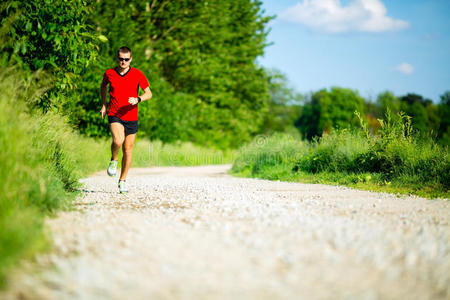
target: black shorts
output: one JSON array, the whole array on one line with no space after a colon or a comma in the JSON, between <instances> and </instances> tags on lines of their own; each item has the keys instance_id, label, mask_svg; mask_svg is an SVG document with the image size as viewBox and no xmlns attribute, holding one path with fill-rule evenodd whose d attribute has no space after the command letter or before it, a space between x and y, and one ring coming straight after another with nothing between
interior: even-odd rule
<instances>
[{"instance_id":1,"label":"black shorts","mask_svg":"<svg viewBox=\"0 0 450 300\"><path fill-rule=\"evenodd\" d=\"M123 125L125 130L125 133L126 135L131 134L135 134L138 130L138 121L124 121L119 118L120 117L114 116L108 116L108 120L109 124L114 123L119 123Z\"/></svg>"}]
</instances>

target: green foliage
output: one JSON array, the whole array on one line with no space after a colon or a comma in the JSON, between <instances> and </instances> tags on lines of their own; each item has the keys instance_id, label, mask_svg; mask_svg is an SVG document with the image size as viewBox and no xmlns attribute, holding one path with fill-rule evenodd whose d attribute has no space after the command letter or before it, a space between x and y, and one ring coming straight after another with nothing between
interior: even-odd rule
<instances>
[{"instance_id":1,"label":"green foliage","mask_svg":"<svg viewBox=\"0 0 450 300\"><path fill-rule=\"evenodd\" d=\"M383 92L378 95L376 103L378 108L376 115L377 118L383 118L388 110L396 114L396 113L400 112L400 99L397 98L393 93L389 91L384 91L386 92Z\"/></svg>"},{"instance_id":2,"label":"green foliage","mask_svg":"<svg viewBox=\"0 0 450 300\"><path fill-rule=\"evenodd\" d=\"M444 145L450 146L450 91L446 91L442 96L441 94L441 100L438 106L440 121L438 133L439 142Z\"/></svg>"},{"instance_id":3,"label":"green foliage","mask_svg":"<svg viewBox=\"0 0 450 300\"><path fill-rule=\"evenodd\" d=\"M436 135L439 127L440 120L438 115L437 108L430 99L424 99L421 95L413 94L408 94L405 96L400 97L401 102L400 106L400 110L404 112L408 115L412 117L412 124L413 128L423 135L429 134Z\"/></svg>"},{"instance_id":4,"label":"green foliage","mask_svg":"<svg viewBox=\"0 0 450 300\"><path fill-rule=\"evenodd\" d=\"M401 113L395 118L391 118L388 110L386 121L380 120L381 127L377 135L371 135L366 132L364 136L359 133L350 134L341 131L325 137L314 143L309 156L299 160L298 169L312 173L321 171L334 172L362 173L366 172L379 174L379 178L388 181L406 177L419 179L415 184L432 185L436 184L446 191L450 188L450 182L446 171L450 165L449 151L438 146L432 139L426 140L414 135L410 117Z\"/></svg>"},{"instance_id":5,"label":"green foliage","mask_svg":"<svg viewBox=\"0 0 450 300\"><path fill-rule=\"evenodd\" d=\"M311 99L305 103L302 114L295 124L305 137L310 140L316 136L320 136L324 133L330 132L334 128L348 128L357 124L357 120L353 112L357 111L363 113L365 109L363 98L359 96L358 92L344 88L334 87L329 91L324 89L312 94Z\"/></svg>"},{"instance_id":6,"label":"green foliage","mask_svg":"<svg viewBox=\"0 0 450 300\"><path fill-rule=\"evenodd\" d=\"M289 87L287 77L278 70L269 70L268 72L270 99L267 112L264 117L263 130L264 134L270 134L276 132L284 132L288 131L293 132L299 132L294 126L295 120L301 115L302 107L303 95L296 93L293 89Z\"/></svg>"},{"instance_id":7,"label":"green foliage","mask_svg":"<svg viewBox=\"0 0 450 300\"><path fill-rule=\"evenodd\" d=\"M312 140L315 137L320 137L324 133L329 133L332 128L355 128L357 121L352 115L354 110L360 113L366 112L364 118L367 123L368 128L373 133L377 133L381 125L378 120L385 120L386 111L394 112L390 116L393 122L398 122L399 118L397 114L403 112L412 118L412 128L415 133L426 140L430 138L437 139L440 144L445 145L449 145L450 125L447 120L450 119L447 97L450 92L445 93L440 97L443 99L439 105L434 104L431 100L425 99L421 96L416 94L410 94L400 97L396 97L393 93L386 91L379 94L375 102L368 101L362 102L362 98L358 96L357 92L346 89L338 88L333 88L331 91L323 90L313 93L310 98L301 109L300 118L294 123L297 127L308 140ZM271 118L275 118L280 113L275 110L277 114ZM281 107L285 108L288 106L284 105Z\"/></svg>"},{"instance_id":8,"label":"green foliage","mask_svg":"<svg viewBox=\"0 0 450 300\"><path fill-rule=\"evenodd\" d=\"M91 24L87 23L87 15L92 12L86 0L67 1L63 0L51 1L34 0L32 1L5 1L0 7L1 24L2 30L8 28L5 41L0 47L2 51L2 61L4 66L9 62L13 62L28 70L37 70L41 69L48 70L47 74L52 76L54 80L53 85L44 96L39 99L38 106L45 110L54 109L65 111L69 110L70 106L67 98L75 87L75 82L84 69L95 59L100 41Z\"/></svg>"},{"instance_id":9,"label":"green foliage","mask_svg":"<svg viewBox=\"0 0 450 300\"><path fill-rule=\"evenodd\" d=\"M333 131L329 134L323 136L322 138L313 140L309 145L309 150L307 154L299 158L293 168L293 171L299 171L299 170L314 174L321 172L338 172L342 171L353 172L358 171L358 167L355 163L358 154L367 150L367 143L362 137L360 132L344 129L339 131Z\"/></svg>"},{"instance_id":10,"label":"green foliage","mask_svg":"<svg viewBox=\"0 0 450 300\"><path fill-rule=\"evenodd\" d=\"M360 188L382 190L394 192L411 193L432 197L440 196L449 197L450 181L450 155L448 149L440 146L431 139L426 140L414 133L410 118L402 113L393 119L388 113L386 121L380 120L381 126L377 135L372 135L365 121L361 118L365 129L354 131L345 129L335 130L309 143L297 141L291 138L286 146L286 135L275 135L270 137L262 144L255 141L251 144L240 149L239 154L233 165L232 171L236 174L263 178L326 183L344 184Z\"/></svg>"}]
</instances>

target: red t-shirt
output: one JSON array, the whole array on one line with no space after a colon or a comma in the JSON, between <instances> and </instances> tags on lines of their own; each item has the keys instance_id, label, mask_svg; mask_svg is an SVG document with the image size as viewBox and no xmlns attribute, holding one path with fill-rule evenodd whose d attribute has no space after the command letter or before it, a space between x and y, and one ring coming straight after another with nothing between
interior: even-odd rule
<instances>
[{"instance_id":1,"label":"red t-shirt","mask_svg":"<svg viewBox=\"0 0 450 300\"><path fill-rule=\"evenodd\" d=\"M140 70L130 67L128 71L122 76L114 67L105 71L104 77L110 85L109 91L110 97L108 116L116 116L125 121L138 121L138 105L131 105L128 101L129 97L137 97L138 95L139 85L144 91L149 85L148 80Z\"/></svg>"}]
</instances>

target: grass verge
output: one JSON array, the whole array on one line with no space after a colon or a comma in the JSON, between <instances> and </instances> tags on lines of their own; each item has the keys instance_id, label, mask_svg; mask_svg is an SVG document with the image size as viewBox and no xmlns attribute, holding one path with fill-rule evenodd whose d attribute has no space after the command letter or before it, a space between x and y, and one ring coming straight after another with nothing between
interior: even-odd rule
<instances>
[{"instance_id":1,"label":"grass verge","mask_svg":"<svg viewBox=\"0 0 450 300\"><path fill-rule=\"evenodd\" d=\"M261 178L265 179L341 185L367 190L400 194L412 194L428 198L449 198L450 180L450 157L448 149L438 145L431 139L420 138L412 133L409 117L401 116L394 120L388 119L378 134L373 136L364 129L352 131L343 130L332 132L328 135L309 143L284 134L276 134L265 139L260 138L241 148L232 168L231 173L238 176Z\"/></svg>"}]
</instances>

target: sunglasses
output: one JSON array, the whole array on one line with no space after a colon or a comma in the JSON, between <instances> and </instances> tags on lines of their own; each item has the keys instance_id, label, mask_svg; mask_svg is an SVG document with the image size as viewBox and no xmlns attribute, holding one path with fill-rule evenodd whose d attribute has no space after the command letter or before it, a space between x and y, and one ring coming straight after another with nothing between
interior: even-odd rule
<instances>
[{"instance_id":1,"label":"sunglasses","mask_svg":"<svg viewBox=\"0 0 450 300\"><path fill-rule=\"evenodd\" d=\"M120 61L125 61L127 62L131 59L129 58L124 58L118 57L119 62Z\"/></svg>"}]
</instances>

